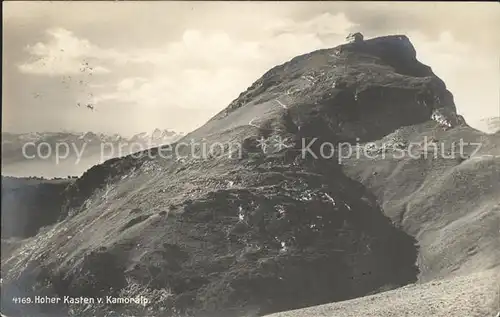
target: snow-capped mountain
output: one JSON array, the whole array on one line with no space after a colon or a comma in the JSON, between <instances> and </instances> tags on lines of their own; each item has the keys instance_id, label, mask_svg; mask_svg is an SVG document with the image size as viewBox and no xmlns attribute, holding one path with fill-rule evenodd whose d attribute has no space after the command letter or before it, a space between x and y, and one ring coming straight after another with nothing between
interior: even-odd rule
<instances>
[{"instance_id":1,"label":"snow-capped mountain","mask_svg":"<svg viewBox=\"0 0 500 317\"><path fill-rule=\"evenodd\" d=\"M159 145L174 142L184 135L183 133L179 133L166 129L162 130L157 128L150 132L143 132L135 134L128 138L119 134L115 134L95 133L90 131L81 133L75 132L40 132L18 133L2 132L2 147L8 144L17 145L21 147L26 143L32 142L37 144L45 142L50 144L54 143L69 142L102 143L113 142L124 142L128 143L135 142L147 143L149 141L154 141L153 143Z\"/></svg>"},{"instance_id":2,"label":"snow-capped mountain","mask_svg":"<svg viewBox=\"0 0 500 317\"><path fill-rule=\"evenodd\" d=\"M128 141L131 142L152 142L159 145L162 144L166 144L172 142L172 140L176 140L183 136L183 133L178 133L167 129L163 129L155 128L151 133L147 132L138 133L132 136Z\"/></svg>"}]
</instances>

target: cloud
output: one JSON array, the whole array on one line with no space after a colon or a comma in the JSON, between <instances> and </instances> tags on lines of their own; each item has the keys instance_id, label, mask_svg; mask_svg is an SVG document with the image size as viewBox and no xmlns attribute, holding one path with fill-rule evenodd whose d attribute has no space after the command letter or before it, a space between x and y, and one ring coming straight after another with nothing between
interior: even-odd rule
<instances>
[{"instance_id":1,"label":"cloud","mask_svg":"<svg viewBox=\"0 0 500 317\"><path fill-rule=\"evenodd\" d=\"M87 39L80 39L71 32L63 28L56 28L45 31L50 38L47 43L38 42L34 45L29 45L24 49L32 56L32 60L19 64L18 68L22 73L53 76L60 75L75 75L83 72L82 67L96 74L109 73L109 69L100 65L89 65L87 60L110 59L117 55L114 51L102 49L92 44Z\"/></svg>"},{"instance_id":2,"label":"cloud","mask_svg":"<svg viewBox=\"0 0 500 317\"><path fill-rule=\"evenodd\" d=\"M146 78L130 78L122 79L105 93L96 97L96 104L125 103L135 104L143 108L177 107L187 109L195 109L206 108L219 110L227 105L267 70L296 56L318 49L335 46L343 42L346 34L360 26L353 22L343 12L334 14L326 12L298 21L285 17L277 17L263 21L259 28L261 40L254 40L247 38L239 38L229 30L226 31L188 28L175 39L153 48L123 52L115 62L127 64L136 63L147 65L154 68L154 72ZM491 112L498 108L498 99L493 86L500 80L488 70L496 66L493 59L488 58L488 52L482 52L460 40L450 31L444 29L430 37L425 29L421 31L415 29L407 32L417 50L418 58L426 64L432 66L436 74L443 78L454 95L459 111L474 121L484 114L471 105L479 102L484 112ZM471 92L477 85L492 88L479 94ZM470 75L478 72L484 73L483 78L477 78L477 83L471 83Z\"/></svg>"},{"instance_id":3,"label":"cloud","mask_svg":"<svg viewBox=\"0 0 500 317\"><path fill-rule=\"evenodd\" d=\"M259 42L233 36L230 31L224 32L217 30L186 29L177 39L154 48L130 51L122 54L120 63L138 63L149 64L155 69L151 77L138 79L133 77L119 80L113 87L113 91L96 96L95 104L104 104L113 102L122 103L134 103L143 107L167 107L171 105L188 109L197 109L202 108L219 109L227 105L266 71L277 64L285 62L297 55L318 49L333 46L342 42L348 29L354 25L342 13L336 14L325 13L298 24L292 20L286 18L263 21L262 29L267 33Z\"/></svg>"},{"instance_id":4,"label":"cloud","mask_svg":"<svg viewBox=\"0 0 500 317\"><path fill-rule=\"evenodd\" d=\"M500 82L500 72L491 70L499 69L498 58L490 55L487 51L478 50L475 46L468 45L448 31L441 32L430 38L421 32L413 31L408 34L417 51L417 58L425 64L431 66L435 74L444 80L448 89L453 93L458 112L464 116L471 125L480 126L480 119L500 113L500 102L498 92L498 86Z\"/></svg>"},{"instance_id":5,"label":"cloud","mask_svg":"<svg viewBox=\"0 0 500 317\"><path fill-rule=\"evenodd\" d=\"M320 37L333 35L342 39L346 37L350 30L359 25L349 20L344 12L333 14L329 12L325 12L314 16L310 19L298 23L288 18L285 23L279 23L274 25L274 29L279 32L294 34L315 34Z\"/></svg>"},{"instance_id":6,"label":"cloud","mask_svg":"<svg viewBox=\"0 0 500 317\"><path fill-rule=\"evenodd\" d=\"M428 65L442 78L455 96L458 109L467 119L498 115L498 47L500 38L494 36L494 28L488 27L500 21L495 4L377 3L326 2L270 2L266 3L236 2L10 2L5 5L4 23L6 31L5 62L10 82L7 99L16 129L32 129L33 125L53 130L56 120L44 121L38 118L56 108L59 116L64 107L68 115L59 121L62 127L77 126L83 129L103 130L114 124L113 128L129 131L132 127L149 131L149 125L158 122L168 127L187 125L185 130L198 126L226 106L267 70L298 55L343 43L348 32L360 31L367 37L399 33L406 33L415 45L419 60ZM61 84L60 75L78 75L84 60L94 69L96 76L85 78L85 88L74 82L69 89ZM65 106L78 102L97 102L97 111L88 113L77 107ZM33 100L32 92L41 92L45 98ZM33 120L23 120L27 112L33 112ZM117 112L125 120L115 121ZM159 122L159 113L165 114Z\"/></svg>"}]
</instances>

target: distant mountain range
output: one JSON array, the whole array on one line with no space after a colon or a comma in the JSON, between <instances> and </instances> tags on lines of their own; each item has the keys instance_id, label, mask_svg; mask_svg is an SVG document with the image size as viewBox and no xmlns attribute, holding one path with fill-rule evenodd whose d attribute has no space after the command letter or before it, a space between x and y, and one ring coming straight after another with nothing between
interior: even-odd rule
<instances>
[{"instance_id":1,"label":"distant mountain range","mask_svg":"<svg viewBox=\"0 0 500 317\"><path fill-rule=\"evenodd\" d=\"M84 132L80 133L76 132L41 132L19 133L2 132L2 150L4 146L21 146L28 142L32 142L39 143L46 142L50 144L58 142L84 142L88 143L119 142L140 142L147 143L151 141L155 144L163 144L171 142L183 136L183 133L179 133L165 129L156 128L151 132L144 132L138 133L128 138L118 134L111 134L88 132Z\"/></svg>"},{"instance_id":2,"label":"distant mountain range","mask_svg":"<svg viewBox=\"0 0 500 317\"><path fill-rule=\"evenodd\" d=\"M2 132L2 175L19 176L65 177L69 175L79 175L92 166L106 160L164 144L173 143L184 135L167 129L155 128L152 132L141 132L130 137L126 137L119 134L111 134L88 132L41 132L19 133Z\"/></svg>"}]
</instances>

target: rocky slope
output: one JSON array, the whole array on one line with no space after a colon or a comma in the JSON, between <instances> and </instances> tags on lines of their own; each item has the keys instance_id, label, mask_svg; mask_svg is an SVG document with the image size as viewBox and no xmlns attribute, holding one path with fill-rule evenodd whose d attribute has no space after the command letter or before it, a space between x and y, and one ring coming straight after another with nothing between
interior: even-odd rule
<instances>
[{"instance_id":1,"label":"rocky slope","mask_svg":"<svg viewBox=\"0 0 500 317\"><path fill-rule=\"evenodd\" d=\"M60 221L50 229L26 240L7 257L2 257L2 311L13 316L236 316L257 316L315 305L348 300L398 288L406 284L497 268L499 263L498 224L498 136L488 136L470 128L456 113L452 95L428 67L417 61L415 50L406 36L388 36L305 54L267 72L225 109L200 128L173 145L177 151L162 147L143 152L142 156L114 159L92 168L65 189ZM426 135L451 143L461 137L486 143L481 152L445 159L395 158L395 152ZM149 299L146 305L130 304L56 305L16 304L11 301L12 296L34 296L38 294L75 297L130 296ZM370 151L388 154L383 158L353 157L354 153L371 141ZM494 311L494 301L485 300L485 311ZM390 149L378 150L380 143L395 145Z\"/></svg>"},{"instance_id":2,"label":"rocky slope","mask_svg":"<svg viewBox=\"0 0 500 317\"><path fill-rule=\"evenodd\" d=\"M388 150L377 159L362 157L358 159L346 159L343 165L345 174L366 186L375 197L378 203L395 225L418 240L420 247L419 260L420 280L425 281L458 274L464 274L492 268L500 264L500 135L486 135L467 126L458 127L445 131L436 127L432 122L400 128L380 141L377 145L386 144L395 139L410 147L411 155L400 159L394 151ZM379 145L375 151L382 151Z\"/></svg>"},{"instance_id":3,"label":"rocky slope","mask_svg":"<svg viewBox=\"0 0 500 317\"><path fill-rule=\"evenodd\" d=\"M355 149L353 154L342 159L344 174L365 185L383 211L396 227L416 238L419 248L418 262L419 272L419 284L374 296L274 315L278 317L327 316L349 317L354 316L469 316L473 317L496 316L500 309L500 135L486 135L467 126L458 127L445 131L430 121L417 125L402 127L374 143L372 147ZM402 150L411 152L403 157Z\"/></svg>"},{"instance_id":4,"label":"rocky slope","mask_svg":"<svg viewBox=\"0 0 500 317\"><path fill-rule=\"evenodd\" d=\"M267 317L308 317L312 316L319 317L357 317L362 316L395 317L403 316L412 317L446 317L451 316L490 317L497 317L500 313L500 289L495 281L500 281L500 272L492 269L462 276L408 286L394 290L347 301L274 314Z\"/></svg>"}]
</instances>

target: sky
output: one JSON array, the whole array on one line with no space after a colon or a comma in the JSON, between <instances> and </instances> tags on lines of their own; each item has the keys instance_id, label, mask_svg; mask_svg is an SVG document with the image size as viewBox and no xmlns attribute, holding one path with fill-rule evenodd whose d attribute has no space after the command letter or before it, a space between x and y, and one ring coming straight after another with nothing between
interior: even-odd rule
<instances>
[{"instance_id":1,"label":"sky","mask_svg":"<svg viewBox=\"0 0 500 317\"><path fill-rule=\"evenodd\" d=\"M415 46L418 60L431 67L453 93L458 110L473 127L482 128L481 119L500 116L500 39L494 30L500 28L500 7L499 3L463 2L402 2L398 3L368 2L158 2L136 1L90 2L85 1L43 2L3 1L2 131L19 132L67 131L117 133L128 135L157 128L188 132L200 126L226 106L271 67L285 62L298 55L344 43L347 33L361 31L367 38L391 34L406 34ZM95 109L86 108L90 103Z\"/></svg>"}]
</instances>

